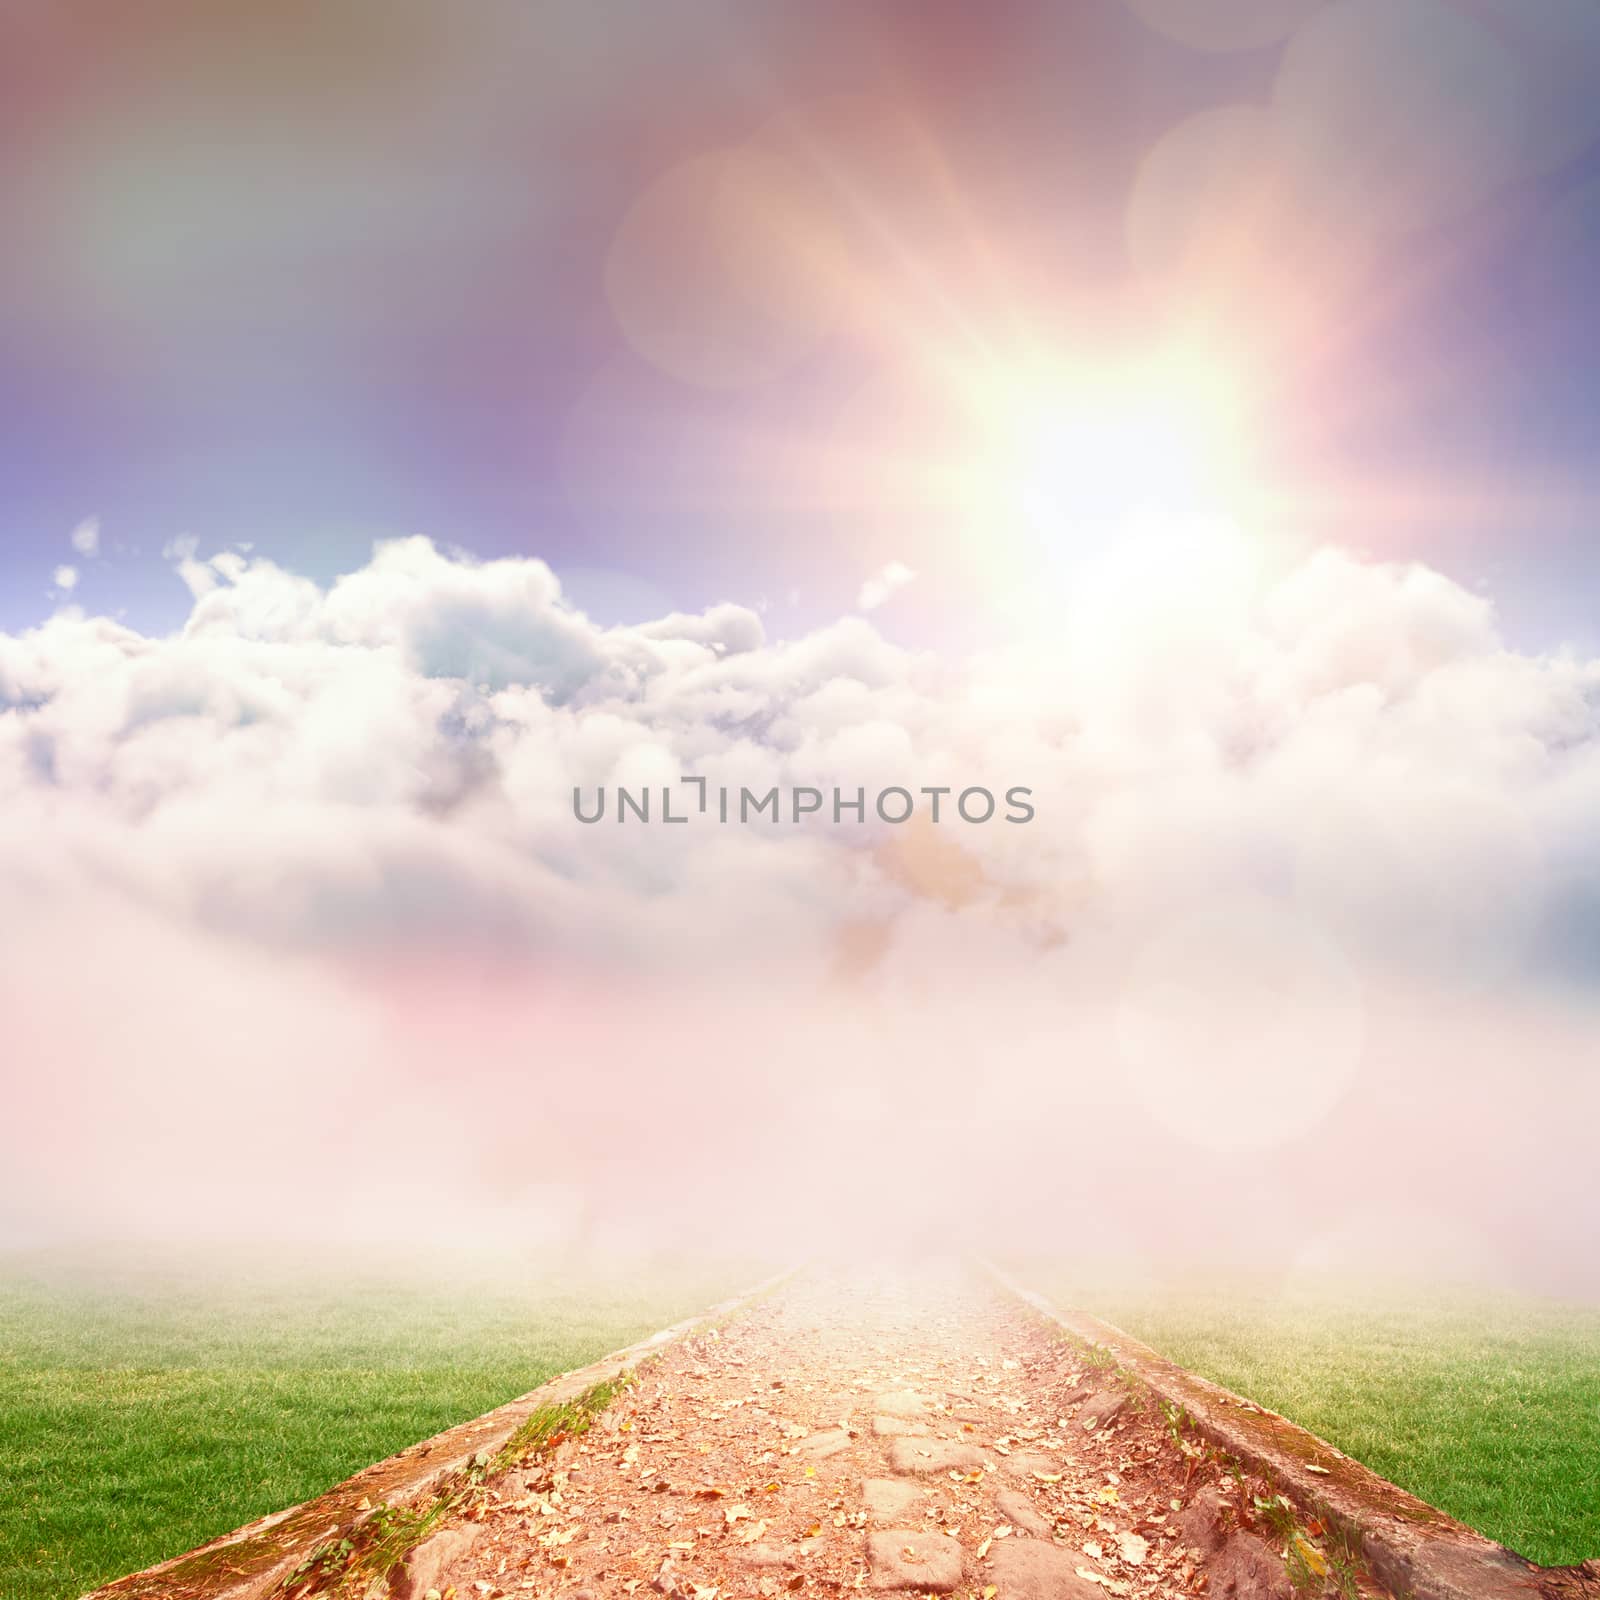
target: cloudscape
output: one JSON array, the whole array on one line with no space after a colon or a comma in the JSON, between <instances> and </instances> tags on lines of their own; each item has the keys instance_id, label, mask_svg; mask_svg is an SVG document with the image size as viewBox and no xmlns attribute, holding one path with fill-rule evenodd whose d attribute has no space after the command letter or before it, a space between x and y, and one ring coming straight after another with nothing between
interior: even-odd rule
<instances>
[{"instance_id":1,"label":"cloudscape","mask_svg":"<svg viewBox=\"0 0 1600 1600\"><path fill-rule=\"evenodd\" d=\"M7 1036L31 1068L16 1081L3 1170L14 1233L374 1237L415 1226L418 1184L438 1227L553 1240L639 1218L692 1238L800 1245L921 1232L1047 1240L1064 1191L1104 1204L1108 1236L1133 1255L1174 1238L1227 1255L1238 1208L1272 1205L1250 1242L1281 1264L1380 1264L1402 1217L1408 1250L1449 1270L1567 1283L1597 1222L1584 1156L1594 1095L1593 917L1600 804L1599 663L1508 648L1489 602L1423 566L1368 562L1329 546L1267 576L1232 529L1195 527L1207 602L1197 606L1191 563L1127 558L1063 603L1058 633L957 657L893 643L857 613L783 640L741 605L604 627L565 601L553 572L535 557L479 561L417 537L378 544L365 564L325 587L262 558L183 545L171 557L193 605L180 629L152 635L70 605L0 644ZM1026 823L871 809L883 789L1024 785L1033 799ZM687 773L739 791L866 792L865 815L700 812ZM619 811L586 826L573 801L675 787L682 827Z\"/></svg>"},{"instance_id":2,"label":"cloudscape","mask_svg":"<svg viewBox=\"0 0 1600 1600\"><path fill-rule=\"evenodd\" d=\"M1241 1258L1286 1275L1361 1267L1592 1292L1600 887L1600 637L1594 623L1600 29L1586 0L1099 0L1093 5L323 4L3 7L1 194L14 221L0 278L0 1067L0 1240L358 1241L401 1236L574 1247L635 1236L782 1252L948 1243L1045 1247L1091 1212L1095 1247L1126 1262Z\"/></svg>"},{"instance_id":3,"label":"cloudscape","mask_svg":"<svg viewBox=\"0 0 1600 1600\"><path fill-rule=\"evenodd\" d=\"M0 0L0 1594L17 1600L623 1594L686 1600L860 1591L1099 1600L1595 1600L1600 1559L1600 0Z\"/></svg>"}]
</instances>

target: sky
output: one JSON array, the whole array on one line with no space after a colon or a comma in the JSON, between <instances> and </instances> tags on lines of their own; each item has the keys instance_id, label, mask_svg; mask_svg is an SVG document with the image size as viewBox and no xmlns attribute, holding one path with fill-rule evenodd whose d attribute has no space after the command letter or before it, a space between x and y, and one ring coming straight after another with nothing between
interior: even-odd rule
<instances>
[{"instance_id":1,"label":"sky","mask_svg":"<svg viewBox=\"0 0 1600 1600\"><path fill-rule=\"evenodd\" d=\"M0 1242L95 1237L368 1238L411 1229L554 1240L650 1228L743 1246L913 1238L1049 1246L1082 1229L1129 1259L1205 1253L1295 1272L1378 1265L1593 1294L1600 933L1600 555L1591 532L1600 477L1600 7L1591 0L1171 0L433 5L422 0L0 4L0 192L10 224L0 262L0 1062ZM671 787L689 773L735 789L1029 788L1031 821L837 819L584 825L571 792Z\"/></svg>"},{"instance_id":2,"label":"sky","mask_svg":"<svg viewBox=\"0 0 1600 1600\"><path fill-rule=\"evenodd\" d=\"M115 6L6 0L0 192L11 220L0 288L1 626L25 627L49 614L72 528L100 517L108 561L80 574L80 601L161 629L181 623L186 599L160 552L185 533L216 549L241 541L322 581L361 565L376 537L421 533L486 555L537 554L606 622L727 600L797 607L813 623L849 602L865 570L899 559L925 577L903 600L904 626L932 643L1005 633L1004 604L971 605L968 531L887 471L852 459L858 444L917 466L951 448L945 402L918 369L928 352L987 347L996 358L1155 341L1172 321L1199 329L1251 392L1262 474L1341 538L1493 588L1521 643L1594 642L1587 593L1595 447L1593 279L1600 254L1600 170L1592 148L1597 21L1590 0L1249 0L962 4L506 3L452 9L420 0ZM738 153L765 159L725 201L722 227L695 243L696 163ZM1208 130L1204 118L1243 106L1276 113L1277 127ZM804 230L810 258L792 256L784 230ZM1315 291L1309 330L1289 303ZM1267 148L1287 129L1304 159Z\"/></svg>"}]
</instances>

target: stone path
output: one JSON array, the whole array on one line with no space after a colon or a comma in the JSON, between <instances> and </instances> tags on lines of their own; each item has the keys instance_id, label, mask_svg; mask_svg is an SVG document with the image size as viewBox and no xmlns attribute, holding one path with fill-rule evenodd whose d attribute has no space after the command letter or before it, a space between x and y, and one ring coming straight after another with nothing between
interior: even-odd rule
<instances>
[{"instance_id":1,"label":"stone path","mask_svg":"<svg viewBox=\"0 0 1600 1600\"><path fill-rule=\"evenodd\" d=\"M1290 1595L1282 1561L1257 1534L1232 1529L1229 1499L1253 1493L1182 1450L1158 1417L1133 1402L1118 1376L1085 1367L1083 1356L986 1284L955 1269L903 1278L806 1274L720 1331L672 1347L590 1433L530 1469L500 1478L477 1520L446 1530L393 1588L402 1596L444 1596L680 1597L688 1600L867 1590L997 1597L1001 1600L1105 1600L1105 1596Z\"/></svg>"}]
</instances>

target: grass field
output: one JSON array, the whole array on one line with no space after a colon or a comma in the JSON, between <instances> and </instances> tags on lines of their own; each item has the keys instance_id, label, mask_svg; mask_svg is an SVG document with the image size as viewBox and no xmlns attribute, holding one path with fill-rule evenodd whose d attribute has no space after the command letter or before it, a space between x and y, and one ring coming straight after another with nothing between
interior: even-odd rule
<instances>
[{"instance_id":1,"label":"grass field","mask_svg":"<svg viewBox=\"0 0 1600 1600\"><path fill-rule=\"evenodd\" d=\"M1517 1297L1331 1285L1288 1293L1257 1283L1118 1289L1093 1276L1033 1266L1021 1274L1057 1304L1090 1310L1189 1368L1291 1418L1404 1488L1539 1563L1564 1564L1600 1556L1600 1309Z\"/></svg>"},{"instance_id":2,"label":"grass field","mask_svg":"<svg viewBox=\"0 0 1600 1600\"><path fill-rule=\"evenodd\" d=\"M761 1274L751 1263L696 1267L660 1262L627 1274L457 1271L446 1277L365 1264L221 1274L195 1266L0 1258L0 1595L6 1600L59 1600L314 1494L369 1462L708 1305ZM1259 1284L1205 1282L1155 1290L1110 1287L1106 1278L1033 1265L1021 1274L1055 1300L1093 1310L1186 1365L1295 1419L1384 1475L1536 1560L1555 1564L1600 1555L1600 1309L1505 1297L1367 1295L1333 1286L1286 1295Z\"/></svg>"},{"instance_id":3,"label":"grass field","mask_svg":"<svg viewBox=\"0 0 1600 1600\"><path fill-rule=\"evenodd\" d=\"M259 1516L307 1498L373 1461L701 1309L745 1285L760 1269L738 1265L690 1268L659 1262L621 1282L588 1276L455 1274L447 1279L365 1266L226 1275L191 1263L150 1266L0 1257L0 1594L7 1600L57 1600L174 1554Z\"/></svg>"}]
</instances>

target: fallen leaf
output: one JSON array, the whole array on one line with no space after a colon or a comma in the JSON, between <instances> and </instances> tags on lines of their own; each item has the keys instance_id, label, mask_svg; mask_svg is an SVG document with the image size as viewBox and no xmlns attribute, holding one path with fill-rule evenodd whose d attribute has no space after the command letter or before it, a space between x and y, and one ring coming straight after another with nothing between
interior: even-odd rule
<instances>
[{"instance_id":1,"label":"fallen leaf","mask_svg":"<svg viewBox=\"0 0 1600 1600\"><path fill-rule=\"evenodd\" d=\"M1329 1572L1329 1565L1323 1553L1303 1538L1296 1536L1294 1544L1309 1569L1319 1577L1326 1577Z\"/></svg>"},{"instance_id":2,"label":"fallen leaf","mask_svg":"<svg viewBox=\"0 0 1600 1600\"><path fill-rule=\"evenodd\" d=\"M1331 1475L1331 1469L1315 1464L1307 1463L1304 1469L1310 1472L1321 1475Z\"/></svg>"},{"instance_id":3,"label":"fallen leaf","mask_svg":"<svg viewBox=\"0 0 1600 1600\"><path fill-rule=\"evenodd\" d=\"M1130 1532L1125 1532L1119 1536L1119 1551L1123 1560L1130 1565L1137 1566L1142 1565L1148 1553L1148 1542L1140 1535Z\"/></svg>"}]
</instances>

